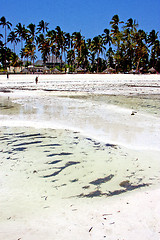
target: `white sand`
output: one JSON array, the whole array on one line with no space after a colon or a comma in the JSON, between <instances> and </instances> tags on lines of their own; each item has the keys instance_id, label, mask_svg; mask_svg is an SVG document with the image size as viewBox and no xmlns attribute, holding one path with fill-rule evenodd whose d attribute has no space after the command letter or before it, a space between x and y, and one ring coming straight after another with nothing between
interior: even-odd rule
<instances>
[{"instance_id":1,"label":"white sand","mask_svg":"<svg viewBox=\"0 0 160 240\"><path fill-rule=\"evenodd\" d=\"M43 239L50 240L55 239L59 240L63 239L72 240L89 240L87 239L98 240L104 239L113 240L160 240L160 189L150 189L134 191L129 193L109 198L95 198L92 202L88 200L50 198L46 198L47 193L42 192L37 184L37 191L31 194L30 185L33 181L36 185L36 176L31 178L29 182L25 180L22 172L11 171L11 166L3 163L1 167L0 184L0 239L7 240L17 239L28 240L39 240ZM20 89L38 89L39 91L43 89L65 91L91 92L98 93L131 95L136 94L160 94L160 75L53 75L40 75L38 85L35 84L35 75L10 75L9 80L4 76L0 76L0 90L12 90L15 95L28 95L27 91L21 92ZM17 173L23 181L18 182ZM3 93L2 91L1 95L9 95L13 93ZM36 95L36 90L31 93ZM45 182L42 188L45 189ZM156 127L152 122L153 128Z\"/></svg>"},{"instance_id":2,"label":"white sand","mask_svg":"<svg viewBox=\"0 0 160 240\"><path fill-rule=\"evenodd\" d=\"M99 93L114 94L123 94L127 95L132 94L160 94L160 75L135 75L129 74L131 75L123 74L114 75L106 74L80 74L82 75L76 74L60 74L56 75L39 75L39 80L37 86L35 83L35 77L38 75L10 75L8 80L6 75L0 75L0 89L2 88L13 89L11 88L36 89L40 89L68 91L89 92Z\"/></svg>"}]
</instances>

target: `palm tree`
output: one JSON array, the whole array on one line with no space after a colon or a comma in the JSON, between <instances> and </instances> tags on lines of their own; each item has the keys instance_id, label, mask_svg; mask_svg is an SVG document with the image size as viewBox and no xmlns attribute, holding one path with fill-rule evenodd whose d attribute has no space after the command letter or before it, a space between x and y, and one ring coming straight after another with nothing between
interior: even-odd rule
<instances>
[{"instance_id":1,"label":"palm tree","mask_svg":"<svg viewBox=\"0 0 160 240\"><path fill-rule=\"evenodd\" d=\"M158 38L158 31L156 34L155 30L152 30L149 34L147 38L147 42L149 45L149 47L154 45L156 41Z\"/></svg>"},{"instance_id":2,"label":"palm tree","mask_svg":"<svg viewBox=\"0 0 160 240\"><path fill-rule=\"evenodd\" d=\"M101 53L103 53L103 50L107 48L104 47L104 41L102 36L101 35L97 35L99 36L94 37L91 43L91 48L93 53L94 52L96 55L97 53L97 72L98 74L99 62L99 58Z\"/></svg>"},{"instance_id":3,"label":"palm tree","mask_svg":"<svg viewBox=\"0 0 160 240\"><path fill-rule=\"evenodd\" d=\"M5 67L6 69L6 50L7 38L6 40L7 34L7 29L11 30L11 27L12 25L9 21L8 22L4 16L0 18L0 24L5 30L5 45L4 43L5 47L5 62L4 60Z\"/></svg>"},{"instance_id":4,"label":"palm tree","mask_svg":"<svg viewBox=\"0 0 160 240\"><path fill-rule=\"evenodd\" d=\"M104 41L105 46L107 44L109 44L109 47L111 47L112 39L110 35L110 30L108 29L104 29L104 33L102 34Z\"/></svg>"},{"instance_id":5,"label":"palm tree","mask_svg":"<svg viewBox=\"0 0 160 240\"><path fill-rule=\"evenodd\" d=\"M135 52L136 43L135 40L135 36L137 33L137 29L138 25L134 19L134 22L132 18L129 18L123 28L124 29L122 33L123 34L123 38L122 39L125 50L124 48L124 54L126 61L125 63L126 67L126 72L128 69L128 71L132 69L133 67L133 63Z\"/></svg>"},{"instance_id":6,"label":"palm tree","mask_svg":"<svg viewBox=\"0 0 160 240\"><path fill-rule=\"evenodd\" d=\"M69 68L73 68L73 66L75 62L75 54L74 50L69 50L67 53L67 59L68 65L71 67Z\"/></svg>"},{"instance_id":7,"label":"palm tree","mask_svg":"<svg viewBox=\"0 0 160 240\"><path fill-rule=\"evenodd\" d=\"M40 34L37 38L38 50L41 51L43 62L44 64L44 66L47 60L47 58L50 52L50 43L49 39L45 39L44 35L42 34Z\"/></svg>"},{"instance_id":8,"label":"palm tree","mask_svg":"<svg viewBox=\"0 0 160 240\"><path fill-rule=\"evenodd\" d=\"M120 47L120 43L122 39L122 34L119 29L119 24L123 23L124 22L119 20L119 16L118 15L114 15L111 21L110 20L111 30L111 35L113 44L117 47L117 49L115 57L116 64L117 70L118 72L119 61L120 57L119 56Z\"/></svg>"},{"instance_id":9,"label":"palm tree","mask_svg":"<svg viewBox=\"0 0 160 240\"><path fill-rule=\"evenodd\" d=\"M146 44L147 40L147 38L146 33L142 30L140 30L136 33L135 38L136 43L135 52L135 58L137 65L136 70L138 73L139 66L141 61L144 62L148 59L148 49Z\"/></svg>"},{"instance_id":10,"label":"palm tree","mask_svg":"<svg viewBox=\"0 0 160 240\"><path fill-rule=\"evenodd\" d=\"M102 35L104 41L104 45L110 44L109 45L109 49L111 47L112 39L110 35L110 33L109 29L104 29L104 33ZM110 53L110 52L111 51L107 52ZM110 59L110 56L109 57Z\"/></svg>"},{"instance_id":11,"label":"palm tree","mask_svg":"<svg viewBox=\"0 0 160 240\"><path fill-rule=\"evenodd\" d=\"M0 40L0 48L4 47L3 46L3 42ZM0 34L0 39L3 38L3 36L4 35Z\"/></svg>"},{"instance_id":12,"label":"palm tree","mask_svg":"<svg viewBox=\"0 0 160 240\"><path fill-rule=\"evenodd\" d=\"M65 43L65 31L64 33L58 25L55 30L56 30L56 40L57 46L60 51L61 55L60 53L61 65L61 69L62 67L62 62L63 52L64 54L66 44Z\"/></svg>"},{"instance_id":13,"label":"palm tree","mask_svg":"<svg viewBox=\"0 0 160 240\"><path fill-rule=\"evenodd\" d=\"M23 40L27 40L28 37L26 27L25 29L25 25L21 26L23 25L20 23L18 23L15 28L14 30L17 35L21 41L21 51L23 48ZM21 57L21 61L23 59L22 55Z\"/></svg>"},{"instance_id":14,"label":"palm tree","mask_svg":"<svg viewBox=\"0 0 160 240\"><path fill-rule=\"evenodd\" d=\"M56 31L55 30L51 30L47 32L47 37L50 43L50 47L52 55L52 65L53 63L53 57L56 56L56 48L57 50L55 43L56 35ZM57 61L57 56L56 59Z\"/></svg>"},{"instance_id":15,"label":"palm tree","mask_svg":"<svg viewBox=\"0 0 160 240\"><path fill-rule=\"evenodd\" d=\"M36 59L35 52L35 45L31 42L28 41L25 46L21 51L21 55L27 59L27 63L28 61L29 56L31 60L32 63L33 61L33 67L34 65L34 60Z\"/></svg>"},{"instance_id":16,"label":"palm tree","mask_svg":"<svg viewBox=\"0 0 160 240\"><path fill-rule=\"evenodd\" d=\"M6 48L7 38L6 40L7 34L7 29L11 30L11 27L12 25L9 21L8 22L4 16L0 18L0 26L1 24L4 29L5 27L5 46Z\"/></svg>"},{"instance_id":17,"label":"palm tree","mask_svg":"<svg viewBox=\"0 0 160 240\"><path fill-rule=\"evenodd\" d=\"M158 35L158 31L156 34L155 30L152 30L149 34L147 38L148 47L151 47L151 54L150 63L150 67L155 67L155 66L157 63L158 58L160 53L159 44Z\"/></svg>"},{"instance_id":18,"label":"palm tree","mask_svg":"<svg viewBox=\"0 0 160 240\"><path fill-rule=\"evenodd\" d=\"M46 27L50 24L46 22L43 21L45 20L41 20L38 25L37 28L38 31L36 32L38 33L42 32L45 38L45 35L48 30L48 27Z\"/></svg>"},{"instance_id":19,"label":"palm tree","mask_svg":"<svg viewBox=\"0 0 160 240\"><path fill-rule=\"evenodd\" d=\"M14 47L14 54L15 52L15 48L16 44L20 41L18 37L17 36L14 31L11 31L9 35L8 34L7 42L9 42L13 43Z\"/></svg>"},{"instance_id":20,"label":"palm tree","mask_svg":"<svg viewBox=\"0 0 160 240\"><path fill-rule=\"evenodd\" d=\"M76 67L79 67L81 58L82 56L82 46L84 43L84 38L81 34L80 32L74 32L72 35L72 44L74 52L77 53L77 62L78 66Z\"/></svg>"},{"instance_id":21,"label":"palm tree","mask_svg":"<svg viewBox=\"0 0 160 240\"><path fill-rule=\"evenodd\" d=\"M36 57L35 58L35 53L36 47L35 42L36 28L35 24L32 23L27 26L28 30L28 38L27 42L28 44L27 49L29 49L30 53L31 60L33 60L33 67L34 65L34 61Z\"/></svg>"}]
</instances>

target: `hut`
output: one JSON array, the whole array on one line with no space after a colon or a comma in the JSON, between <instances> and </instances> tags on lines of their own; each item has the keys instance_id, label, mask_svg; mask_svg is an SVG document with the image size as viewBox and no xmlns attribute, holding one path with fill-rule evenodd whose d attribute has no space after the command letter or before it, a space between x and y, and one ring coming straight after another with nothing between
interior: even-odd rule
<instances>
[{"instance_id":1,"label":"hut","mask_svg":"<svg viewBox=\"0 0 160 240\"><path fill-rule=\"evenodd\" d=\"M152 73L153 74L157 73L156 72L155 67L154 69L153 67L149 69L148 72Z\"/></svg>"},{"instance_id":2,"label":"hut","mask_svg":"<svg viewBox=\"0 0 160 240\"><path fill-rule=\"evenodd\" d=\"M102 72L105 73L110 74L115 73L115 69L114 69L111 67L110 67L106 69Z\"/></svg>"},{"instance_id":3,"label":"hut","mask_svg":"<svg viewBox=\"0 0 160 240\"><path fill-rule=\"evenodd\" d=\"M25 73L26 74L30 73L28 69L27 68L23 68L25 69L22 69L21 73Z\"/></svg>"},{"instance_id":4,"label":"hut","mask_svg":"<svg viewBox=\"0 0 160 240\"><path fill-rule=\"evenodd\" d=\"M56 68L55 68L50 72L56 74L62 73Z\"/></svg>"},{"instance_id":5,"label":"hut","mask_svg":"<svg viewBox=\"0 0 160 240\"><path fill-rule=\"evenodd\" d=\"M43 68L43 73L50 73L50 69L45 66Z\"/></svg>"},{"instance_id":6,"label":"hut","mask_svg":"<svg viewBox=\"0 0 160 240\"><path fill-rule=\"evenodd\" d=\"M76 69L76 73L85 73L87 71L81 67L79 67Z\"/></svg>"}]
</instances>

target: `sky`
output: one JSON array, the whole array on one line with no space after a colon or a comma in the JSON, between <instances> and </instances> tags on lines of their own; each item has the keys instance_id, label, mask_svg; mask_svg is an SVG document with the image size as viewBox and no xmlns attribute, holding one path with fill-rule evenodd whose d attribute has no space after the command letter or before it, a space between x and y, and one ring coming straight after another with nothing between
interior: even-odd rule
<instances>
[{"instance_id":1,"label":"sky","mask_svg":"<svg viewBox=\"0 0 160 240\"><path fill-rule=\"evenodd\" d=\"M109 23L114 15L118 14L120 20L126 22L129 18L133 18L137 21L139 25L139 29L142 29L148 33L154 29L158 32L160 37L160 0L80 0L82 1L74 0L6 0L0 0L0 17L5 16L6 20L12 23L13 26L12 29L20 22L26 26L31 23L38 24L42 20L49 23L48 27L50 30L55 29L56 26L60 26L63 31L71 34L76 31L81 31L81 34L86 38L93 38L93 37L103 33L103 30L106 28L110 29L110 25ZM0 25L0 33L4 34L2 27Z\"/></svg>"}]
</instances>

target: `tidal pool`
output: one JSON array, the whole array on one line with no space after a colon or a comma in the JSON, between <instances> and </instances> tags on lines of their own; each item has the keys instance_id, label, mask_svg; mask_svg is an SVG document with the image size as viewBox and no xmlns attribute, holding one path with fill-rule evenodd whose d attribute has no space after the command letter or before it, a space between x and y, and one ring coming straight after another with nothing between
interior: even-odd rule
<instances>
[{"instance_id":1,"label":"tidal pool","mask_svg":"<svg viewBox=\"0 0 160 240\"><path fill-rule=\"evenodd\" d=\"M120 96L68 95L58 96L50 94L40 94L36 95L15 97L11 95L7 98L1 98L0 113L0 139L1 143L0 152L1 157L0 162L2 170L13 172L14 179L13 186L21 186L22 188L27 185L30 191L36 191L45 194L46 191L55 198L80 198L109 197L137 189L147 187L157 187L160 181L159 146L159 108L157 103L160 99L141 99L137 97L127 98L129 97ZM131 116L133 110L137 113ZM149 111L147 105L150 105Z\"/></svg>"}]
</instances>

